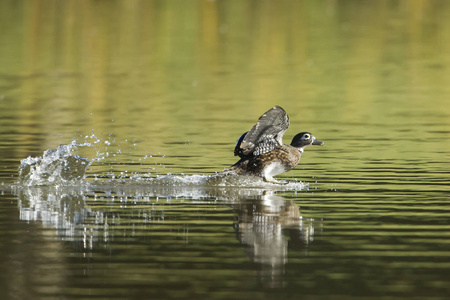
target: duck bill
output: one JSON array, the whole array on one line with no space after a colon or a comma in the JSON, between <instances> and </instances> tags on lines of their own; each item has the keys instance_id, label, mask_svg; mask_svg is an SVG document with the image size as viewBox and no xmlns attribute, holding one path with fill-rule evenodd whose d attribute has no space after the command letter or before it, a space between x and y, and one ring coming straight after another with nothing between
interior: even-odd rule
<instances>
[{"instance_id":1,"label":"duck bill","mask_svg":"<svg viewBox=\"0 0 450 300\"><path fill-rule=\"evenodd\" d=\"M312 145L316 145L320 146L324 145L324 142L318 140L314 140L312 144Z\"/></svg>"}]
</instances>

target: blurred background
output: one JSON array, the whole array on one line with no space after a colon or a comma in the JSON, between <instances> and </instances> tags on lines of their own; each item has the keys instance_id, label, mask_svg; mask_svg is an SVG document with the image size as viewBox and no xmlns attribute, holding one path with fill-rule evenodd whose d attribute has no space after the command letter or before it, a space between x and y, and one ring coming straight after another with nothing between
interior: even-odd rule
<instances>
[{"instance_id":1,"label":"blurred background","mask_svg":"<svg viewBox=\"0 0 450 300\"><path fill-rule=\"evenodd\" d=\"M232 152L236 139L253 125L260 115L274 105L282 105L291 117L291 128L286 134L286 143L299 131L311 131L321 140L332 142L330 149L342 153L351 147L354 156L360 145L355 141L367 139L372 140L369 157L376 156L381 159L409 157L408 149L432 157L449 146L450 20L450 3L444 0L370 1L353 0L297 1L141 1L137 0L123 1L5 1L0 2L0 131L7 145L0 149L1 158L17 160L95 132L104 139L116 138L131 147L127 153L141 158L150 153L180 157L188 151L192 156L203 157L201 161L175 161L187 167L168 171L183 172L198 168L205 172L218 171L235 161ZM404 140L385 147L383 140ZM426 145L417 142L428 137ZM165 159L167 168L171 160Z\"/></svg>"}]
</instances>

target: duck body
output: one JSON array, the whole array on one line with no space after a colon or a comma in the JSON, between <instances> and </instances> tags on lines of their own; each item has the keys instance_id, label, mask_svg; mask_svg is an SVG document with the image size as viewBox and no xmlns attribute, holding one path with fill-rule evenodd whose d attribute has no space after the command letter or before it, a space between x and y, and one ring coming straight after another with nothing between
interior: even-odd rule
<instances>
[{"instance_id":1,"label":"duck body","mask_svg":"<svg viewBox=\"0 0 450 300\"><path fill-rule=\"evenodd\" d=\"M275 106L260 117L255 126L249 131L245 133L239 138L234 151L235 156L239 156L241 159L229 168L222 172L226 174L256 176L263 177L265 181L272 182L276 182L273 177L277 175L291 170L297 166L300 160L306 146L313 145L323 145L323 142L318 141L310 132L303 132L296 135L293 139L290 145L283 144L282 139L284 133L289 126L289 119L287 113L280 106Z\"/></svg>"},{"instance_id":2,"label":"duck body","mask_svg":"<svg viewBox=\"0 0 450 300\"><path fill-rule=\"evenodd\" d=\"M292 146L288 145L283 145L271 151L255 156L250 156L242 158L226 171L239 175L246 175L263 177L267 181L274 181L273 176L275 176L295 168L300 161L301 156L303 152Z\"/></svg>"}]
</instances>

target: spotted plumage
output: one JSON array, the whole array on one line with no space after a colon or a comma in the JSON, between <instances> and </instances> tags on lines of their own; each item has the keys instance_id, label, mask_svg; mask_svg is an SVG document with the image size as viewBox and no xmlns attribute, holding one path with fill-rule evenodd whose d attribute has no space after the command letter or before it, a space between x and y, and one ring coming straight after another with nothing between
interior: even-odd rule
<instances>
[{"instance_id":1,"label":"spotted plumage","mask_svg":"<svg viewBox=\"0 0 450 300\"><path fill-rule=\"evenodd\" d=\"M323 145L323 142L318 141L311 133L303 132L296 135L293 139L290 145L283 144L282 138L289 125L289 117L282 107L275 106L260 117L256 124L247 132L240 137L235 147L234 154L240 157L240 160L228 169L224 170L224 173L238 175L250 175L263 177L267 181L274 182L273 176L286 172L294 168L299 162L305 147L311 145Z\"/></svg>"}]
</instances>

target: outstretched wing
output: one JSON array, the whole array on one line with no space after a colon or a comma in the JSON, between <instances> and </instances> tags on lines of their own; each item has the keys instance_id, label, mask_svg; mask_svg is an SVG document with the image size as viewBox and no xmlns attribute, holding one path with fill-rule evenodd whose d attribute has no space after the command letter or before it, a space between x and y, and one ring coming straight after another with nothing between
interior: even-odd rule
<instances>
[{"instance_id":1,"label":"outstretched wing","mask_svg":"<svg viewBox=\"0 0 450 300\"><path fill-rule=\"evenodd\" d=\"M262 115L252 129L246 133L243 134L238 141L235 148L234 154L243 157L250 155L257 156L263 153L266 153L274 149L283 144L282 138L289 125L289 119L287 113L279 106L275 106Z\"/></svg>"}]
</instances>

